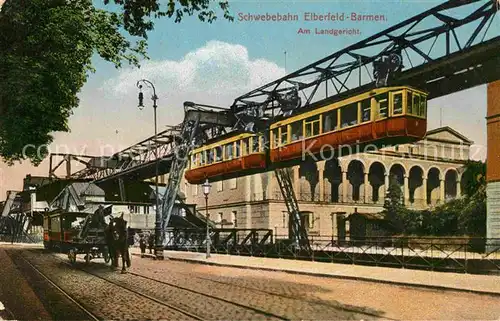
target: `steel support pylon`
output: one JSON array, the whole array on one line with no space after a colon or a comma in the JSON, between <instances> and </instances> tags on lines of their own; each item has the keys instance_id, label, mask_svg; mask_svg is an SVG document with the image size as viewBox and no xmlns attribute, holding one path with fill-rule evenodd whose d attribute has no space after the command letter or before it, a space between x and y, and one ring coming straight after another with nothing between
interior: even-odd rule
<instances>
[{"instance_id":1,"label":"steel support pylon","mask_svg":"<svg viewBox=\"0 0 500 321\"><path fill-rule=\"evenodd\" d=\"M183 124L180 136L176 146L172 162L165 193L163 198L162 209L163 224L162 229L162 240L164 243L166 231L179 190L180 182L185 169L189 161L189 155L193 148L194 149L196 133L198 129L199 122L199 118L195 120L185 121Z\"/></svg>"},{"instance_id":2,"label":"steel support pylon","mask_svg":"<svg viewBox=\"0 0 500 321\"><path fill-rule=\"evenodd\" d=\"M297 200L293 188L290 170L289 168L280 168L274 170L289 214L289 218L291 221L293 233L293 239L296 249L301 249L311 251L311 249L307 233L305 227L302 223L301 216Z\"/></svg>"}]
</instances>

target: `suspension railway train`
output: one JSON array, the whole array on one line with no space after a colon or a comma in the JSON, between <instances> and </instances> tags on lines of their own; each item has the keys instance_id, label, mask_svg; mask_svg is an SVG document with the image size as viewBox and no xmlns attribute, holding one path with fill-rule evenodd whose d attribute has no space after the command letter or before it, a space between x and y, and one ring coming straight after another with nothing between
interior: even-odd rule
<instances>
[{"instance_id":1,"label":"suspension railway train","mask_svg":"<svg viewBox=\"0 0 500 321\"><path fill-rule=\"evenodd\" d=\"M192 184L201 184L206 178L213 181L265 171L278 167L283 167L301 161L304 154L315 155L328 150L334 151L342 146L347 146L372 144L379 146L386 144L408 143L422 139L426 135L427 93L407 86L379 88L321 107L291 116L272 123L266 133L232 133L193 150L190 156L190 163L185 175L187 181Z\"/></svg>"}]
</instances>

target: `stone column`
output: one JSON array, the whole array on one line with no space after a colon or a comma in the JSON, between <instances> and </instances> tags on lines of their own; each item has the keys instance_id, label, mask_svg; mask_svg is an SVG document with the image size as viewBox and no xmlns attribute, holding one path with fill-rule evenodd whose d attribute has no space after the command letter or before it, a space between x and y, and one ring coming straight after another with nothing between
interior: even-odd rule
<instances>
[{"instance_id":1,"label":"stone column","mask_svg":"<svg viewBox=\"0 0 500 321\"><path fill-rule=\"evenodd\" d=\"M461 180L457 180L456 183L456 198L460 198L461 196Z\"/></svg>"},{"instance_id":2,"label":"stone column","mask_svg":"<svg viewBox=\"0 0 500 321\"><path fill-rule=\"evenodd\" d=\"M424 177L422 179L422 190L424 206L426 206L428 204L427 197L427 179L428 178Z\"/></svg>"},{"instance_id":3,"label":"stone column","mask_svg":"<svg viewBox=\"0 0 500 321\"><path fill-rule=\"evenodd\" d=\"M364 203L369 203L370 198L369 197L369 188L370 186L369 181L369 177L367 172L365 172L364 175Z\"/></svg>"},{"instance_id":4,"label":"stone column","mask_svg":"<svg viewBox=\"0 0 500 321\"><path fill-rule=\"evenodd\" d=\"M385 200L389 187L389 174L385 174L384 177L384 193L378 198L382 200L382 204L385 204Z\"/></svg>"},{"instance_id":5,"label":"stone column","mask_svg":"<svg viewBox=\"0 0 500 321\"><path fill-rule=\"evenodd\" d=\"M440 204L443 204L445 201L445 181L444 179L440 179L440 194L439 201L440 199Z\"/></svg>"},{"instance_id":6,"label":"stone column","mask_svg":"<svg viewBox=\"0 0 500 321\"><path fill-rule=\"evenodd\" d=\"M317 163L318 174L319 194L319 201L323 202L324 200L324 177L325 161L321 161Z\"/></svg>"},{"instance_id":7,"label":"stone column","mask_svg":"<svg viewBox=\"0 0 500 321\"><path fill-rule=\"evenodd\" d=\"M406 175L404 175L404 187L403 185L404 193L404 204L407 206L409 203L409 177Z\"/></svg>"},{"instance_id":8,"label":"stone column","mask_svg":"<svg viewBox=\"0 0 500 321\"><path fill-rule=\"evenodd\" d=\"M342 171L342 201L343 203L347 202L347 198L348 184L349 183L347 179L347 171Z\"/></svg>"}]
</instances>

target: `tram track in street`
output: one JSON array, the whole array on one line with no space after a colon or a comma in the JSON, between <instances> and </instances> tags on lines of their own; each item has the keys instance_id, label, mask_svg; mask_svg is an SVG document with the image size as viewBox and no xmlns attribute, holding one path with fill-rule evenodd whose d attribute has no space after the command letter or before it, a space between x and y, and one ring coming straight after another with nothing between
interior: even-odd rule
<instances>
[{"instance_id":1,"label":"tram track in street","mask_svg":"<svg viewBox=\"0 0 500 321\"><path fill-rule=\"evenodd\" d=\"M77 269L107 282L114 285L133 293L139 296L150 300L154 302L174 310L183 314L193 319L203 321L205 319L190 312L178 307L153 297L149 295L133 289L129 287L114 281L108 279L95 273L93 273L85 269L77 268ZM70 264L66 263L70 266Z\"/></svg>"},{"instance_id":2,"label":"tram track in street","mask_svg":"<svg viewBox=\"0 0 500 321\"><path fill-rule=\"evenodd\" d=\"M23 255L17 254L13 254L14 251L6 251L7 255L10 257L13 262L17 262L19 270L24 270L22 266L18 265L20 261L36 273L37 277L38 275L42 281L47 283L60 294L72 303L83 315L78 316L83 317L82 320L104 320L97 316L88 309L85 305L75 298L69 293L55 283L44 273L34 265L27 259ZM67 309L60 310L56 312L63 314L57 317L60 319L67 319L69 318L74 320L76 319L74 314L69 315L68 307L64 307ZM45 295L49 294L45 289ZM53 293L50 295L54 295Z\"/></svg>"},{"instance_id":3,"label":"tram track in street","mask_svg":"<svg viewBox=\"0 0 500 321\"><path fill-rule=\"evenodd\" d=\"M176 269L175 273L184 275L188 277L211 282L219 284L238 288L255 292L259 295L265 294L266 295L270 295L292 300L298 300L298 298L293 296L264 290L242 285L212 279L198 276L191 273L180 272ZM341 304L335 305L326 303L320 300L316 300L306 299L301 296L300 301L309 303L314 304L324 305L331 308L335 308L347 312L363 314L371 317L380 318L380 314L360 309L355 307L351 308ZM194 292L198 291L190 289L164 281L153 278L143 275L132 272L127 272L146 279L157 281L161 283L167 285L188 290ZM389 320L396 320L385 317L384 319ZM217 298L221 300L225 299Z\"/></svg>"},{"instance_id":4,"label":"tram track in street","mask_svg":"<svg viewBox=\"0 0 500 321\"><path fill-rule=\"evenodd\" d=\"M276 318L282 320L289 320L289 319L275 314L258 309L240 304L239 303L228 300L215 296L191 289L167 282L153 278L133 272L126 272L132 275L160 283L164 285L170 286L179 289L208 297L237 306L242 308L251 310L257 313L267 316Z\"/></svg>"},{"instance_id":5,"label":"tram track in street","mask_svg":"<svg viewBox=\"0 0 500 321\"><path fill-rule=\"evenodd\" d=\"M125 285L122 282L118 282L88 270L88 269L73 265L66 261L56 256L54 257L59 260L64 264L73 269L77 269L88 274L98 278L132 293L179 312L196 320L206 320L207 318L202 317L177 306L156 298ZM136 277L140 277L160 284L169 286L176 289L188 292L215 300L238 307L238 308L251 311L266 318L282 320L291 320L285 317L262 310L241 304L198 291L190 289L180 286L152 278L133 272L127 271L126 275L132 275Z\"/></svg>"},{"instance_id":6,"label":"tram track in street","mask_svg":"<svg viewBox=\"0 0 500 321\"><path fill-rule=\"evenodd\" d=\"M54 258L60 263L68 268L82 272L92 277L105 282L119 288L124 291L114 291L117 292L127 292L143 299L164 307L168 310L181 315L186 316L181 318L178 316L166 315L162 315L161 319L168 319L173 318L176 320L206 320L205 318L173 305L136 290L118 283L92 272L74 265L59 257L51 255ZM108 317L100 318L94 315L94 318L86 318L82 320L105 320L109 319ZM59 289L71 297L71 295L58 286L54 284ZM41 273L52 283L53 283L45 274L37 269ZM85 308L78 300L73 298L79 305ZM89 309L85 309L87 313L92 314ZM23 260L29 262L25 257L22 257ZM135 300L130 299L130 303ZM71 318L61 318L64 319L73 319ZM32 250L28 252L34 253ZM113 319L117 319L114 316Z\"/></svg>"}]
</instances>

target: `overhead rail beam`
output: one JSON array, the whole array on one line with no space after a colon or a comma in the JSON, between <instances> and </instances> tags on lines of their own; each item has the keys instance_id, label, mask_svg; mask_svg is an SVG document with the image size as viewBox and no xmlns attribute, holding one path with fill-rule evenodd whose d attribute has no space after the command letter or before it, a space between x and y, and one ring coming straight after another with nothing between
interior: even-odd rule
<instances>
[{"instance_id":1,"label":"overhead rail beam","mask_svg":"<svg viewBox=\"0 0 500 321\"><path fill-rule=\"evenodd\" d=\"M500 40L498 27L493 31L490 27L498 9L497 0L453 0L448 1L324 58L320 60L237 98L231 107L235 115L261 107L271 117L285 113L282 106L283 95L296 91L300 99L300 108L314 107L315 103L323 104L332 101L375 87L377 75L373 65L385 57L400 59L401 68L393 74L386 84L395 85L418 85L422 89L431 91L430 98L448 94L458 90L489 82L498 75L487 75L466 83L453 73L455 68L463 68L476 67L474 73L480 74L484 71L492 70L475 66L482 63L491 67L499 67ZM431 74L445 75L443 89L435 91L439 84L427 84L427 80L432 79ZM449 12L455 10L459 15L459 19ZM453 58L453 63L449 62L450 54ZM459 85L454 84L455 78Z\"/></svg>"}]
</instances>

